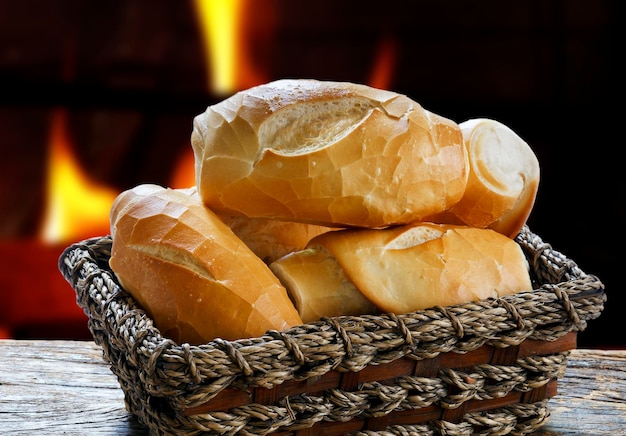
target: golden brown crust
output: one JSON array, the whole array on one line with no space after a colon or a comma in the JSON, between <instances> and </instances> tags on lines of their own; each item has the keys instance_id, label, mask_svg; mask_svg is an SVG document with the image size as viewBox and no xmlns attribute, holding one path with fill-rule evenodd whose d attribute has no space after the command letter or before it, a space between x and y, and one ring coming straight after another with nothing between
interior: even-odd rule
<instances>
[{"instance_id":1,"label":"golden brown crust","mask_svg":"<svg viewBox=\"0 0 626 436\"><path fill-rule=\"evenodd\" d=\"M414 221L447 209L459 200L465 188L469 168L459 126L452 121L427 111L406 96L351 83L308 80L280 80L243 91L211 107L195 118L192 142L196 159L197 185L202 200L216 212L311 223L331 227L378 227Z\"/></svg>"},{"instance_id":2,"label":"golden brown crust","mask_svg":"<svg viewBox=\"0 0 626 436\"><path fill-rule=\"evenodd\" d=\"M328 227L299 222L284 221L265 218L250 218L243 216L225 215L227 214L217 214L250 249L268 265L272 262L290 253L304 249L309 241L317 235L336 229Z\"/></svg>"},{"instance_id":3,"label":"golden brown crust","mask_svg":"<svg viewBox=\"0 0 626 436\"><path fill-rule=\"evenodd\" d=\"M296 264L296 258L310 270L306 275L299 271L304 266L283 268L281 280L300 295L300 303L303 307L307 299L314 299L320 279L328 284L328 279L315 275L314 270L339 277L336 282L351 282L363 295L383 312L405 313L437 306L448 306L532 289L527 261L519 245L513 240L492 230L460 226L425 223L416 223L385 229L367 229L343 230L323 234L310 241L307 250L290 255L289 263ZM320 261L309 252L327 253L335 260L331 272L315 264ZM332 312L334 308L331 301L326 308L317 303L317 313ZM282 258L274 264L285 262ZM295 285L289 281L301 281ZM341 294L343 290L338 288L337 293Z\"/></svg>"},{"instance_id":4,"label":"golden brown crust","mask_svg":"<svg viewBox=\"0 0 626 436\"><path fill-rule=\"evenodd\" d=\"M461 200L445 212L429 219L437 222L460 223L474 227L493 229L512 238L516 236L526 222L533 208L539 184L540 174L539 163L535 154L528 144L509 128L500 122L491 119L477 118L460 123L469 159L470 171L465 192Z\"/></svg>"},{"instance_id":5,"label":"golden brown crust","mask_svg":"<svg viewBox=\"0 0 626 436\"><path fill-rule=\"evenodd\" d=\"M218 337L230 340L261 335L269 329L282 329L302 323L284 288L268 268L214 213L204 206L197 196L190 195L191 190L166 189L155 185L141 185L119 195L111 208L111 232L113 241L110 265L122 285L151 316L162 333L178 342L203 343Z\"/></svg>"},{"instance_id":6,"label":"golden brown crust","mask_svg":"<svg viewBox=\"0 0 626 436\"><path fill-rule=\"evenodd\" d=\"M303 322L312 322L324 317L331 317L347 315L353 315L374 314L379 312L376 306L361 293L338 265L336 259L325 249L305 249L286 255L270 264L270 268L281 281L286 288Z\"/></svg>"}]
</instances>

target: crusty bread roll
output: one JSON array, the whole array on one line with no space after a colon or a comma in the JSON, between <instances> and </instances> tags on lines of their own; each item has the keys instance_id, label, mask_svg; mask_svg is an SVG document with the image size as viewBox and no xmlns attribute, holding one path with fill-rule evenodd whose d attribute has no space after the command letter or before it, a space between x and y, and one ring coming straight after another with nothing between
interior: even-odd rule
<instances>
[{"instance_id":1,"label":"crusty bread roll","mask_svg":"<svg viewBox=\"0 0 626 436\"><path fill-rule=\"evenodd\" d=\"M112 243L110 266L121 284L151 316L162 334L178 342L204 343L218 337L229 340L260 336L269 329L282 330L302 322L285 289L263 261L259 258L209 209L199 199L192 189L167 189L160 186L145 184L121 193L113 203L110 214Z\"/></svg>"},{"instance_id":2,"label":"crusty bread roll","mask_svg":"<svg viewBox=\"0 0 626 436\"><path fill-rule=\"evenodd\" d=\"M316 247L290 253L270 264L270 268L285 286L302 320L306 323L318 320L323 316L330 317L345 315L353 315L374 314L379 312L376 306L365 297L348 277L335 258L330 252L322 247Z\"/></svg>"},{"instance_id":3,"label":"crusty bread roll","mask_svg":"<svg viewBox=\"0 0 626 436\"><path fill-rule=\"evenodd\" d=\"M315 236L336 229L307 223L283 221L265 218L255 218L217 213L218 217L224 221L243 242L259 257L268 264L292 252L299 251L305 248L307 243Z\"/></svg>"},{"instance_id":4,"label":"crusty bread roll","mask_svg":"<svg viewBox=\"0 0 626 436\"><path fill-rule=\"evenodd\" d=\"M540 170L538 159L532 149L518 134L502 123L491 119L477 118L460 123L469 159L470 171L465 192L462 198L446 212L430 219L437 222L460 223L473 227L490 228L512 238L516 236L527 221L533 208L539 184Z\"/></svg>"},{"instance_id":5,"label":"crusty bread roll","mask_svg":"<svg viewBox=\"0 0 626 436\"><path fill-rule=\"evenodd\" d=\"M363 229L343 230L326 233L312 239L306 250L291 254L272 263L270 267L292 295L300 310L311 300L317 299L318 288L328 285L329 265L333 265L334 281L342 283L349 282L382 312L405 313L437 306L447 306L495 297L532 289L528 263L520 246L513 240L493 230L441 224L414 223L408 225L382 229ZM327 307L323 307L323 301L315 301L317 315L334 314L335 302L329 299ZM341 294L355 291L348 285L342 284L336 293ZM311 271L301 272L305 265ZM320 264L318 258L324 259L325 264Z\"/></svg>"},{"instance_id":6,"label":"crusty bread roll","mask_svg":"<svg viewBox=\"0 0 626 436\"><path fill-rule=\"evenodd\" d=\"M196 163L196 183L201 198L214 212L312 223L330 227L380 227L411 222L446 210L460 199L466 187L469 166L460 128L455 122L427 111L406 96L353 83L309 80L279 80L242 91L210 107L194 119L191 139Z\"/></svg>"}]
</instances>

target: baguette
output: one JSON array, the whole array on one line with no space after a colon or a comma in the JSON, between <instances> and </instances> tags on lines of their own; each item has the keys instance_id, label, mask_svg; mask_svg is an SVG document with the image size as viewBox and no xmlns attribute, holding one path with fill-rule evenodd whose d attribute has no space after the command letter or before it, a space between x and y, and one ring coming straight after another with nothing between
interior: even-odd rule
<instances>
[{"instance_id":1,"label":"baguette","mask_svg":"<svg viewBox=\"0 0 626 436\"><path fill-rule=\"evenodd\" d=\"M196 344L205 343L218 337L229 340L260 336L270 329L282 330L302 322L285 289L263 261L259 258L209 209L202 204L194 189L167 189L157 185L144 184L121 193L113 203L110 216L112 243L110 266L120 283L150 315L163 335L177 342Z\"/></svg>"},{"instance_id":2,"label":"baguette","mask_svg":"<svg viewBox=\"0 0 626 436\"><path fill-rule=\"evenodd\" d=\"M425 110L416 102L403 95L353 83L310 80L279 80L239 92L195 117L191 139L195 158L196 184L203 202L215 212L249 217L304 222L331 227L381 227L412 222L448 209L462 197L467 181L469 165L460 128L455 122Z\"/></svg>"}]
</instances>

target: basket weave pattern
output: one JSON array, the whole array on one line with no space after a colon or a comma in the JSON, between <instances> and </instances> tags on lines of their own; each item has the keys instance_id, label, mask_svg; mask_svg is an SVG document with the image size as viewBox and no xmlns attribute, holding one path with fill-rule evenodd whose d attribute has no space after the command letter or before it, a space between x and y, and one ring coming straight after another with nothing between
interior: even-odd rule
<instances>
[{"instance_id":1,"label":"basket weave pattern","mask_svg":"<svg viewBox=\"0 0 626 436\"><path fill-rule=\"evenodd\" d=\"M548 399L556 394L556 383L566 370L568 351L575 347L575 335L601 314L606 298L603 285L595 276L584 273L578 266L525 227L516 239L522 247L531 266L535 289L501 298L407 313L324 319L282 331L270 331L261 337L234 341L216 340L201 345L177 344L162 336L149 317L117 282L108 265L112 240L107 236L86 240L68 247L59 260L59 268L76 293L77 302L89 317L89 327L124 392L126 407L155 434L188 434L373 435L418 435L529 434L544 425L549 418Z\"/></svg>"}]
</instances>

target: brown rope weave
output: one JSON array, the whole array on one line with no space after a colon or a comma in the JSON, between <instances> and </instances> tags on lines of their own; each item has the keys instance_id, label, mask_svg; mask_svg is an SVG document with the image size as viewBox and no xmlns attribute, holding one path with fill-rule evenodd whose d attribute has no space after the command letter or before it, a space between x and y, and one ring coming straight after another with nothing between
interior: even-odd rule
<instances>
[{"instance_id":1,"label":"brown rope weave","mask_svg":"<svg viewBox=\"0 0 626 436\"><path fill-rule=\"evenodd\" d=\"M601 314L606 298L603 285L595 276L584 273L578 266L525 227L517 238L531 266L535 289L501 298L401 314L327 318L279 332L269 331L261 337L231 341L218 339L202 345L177 344L161 335L148 316L117 282L108 265L112 240L108 236L86 240L68 247L59 260L59 268L76 293L77 302L89 317L88 325L125 394L126 405L154 434L341 435L472 435L528 434L540 428L549 419L548 399L556 393L556 382L566 369L568 351L575 347L575 335Z\"/></svg>"}]
</instances>

